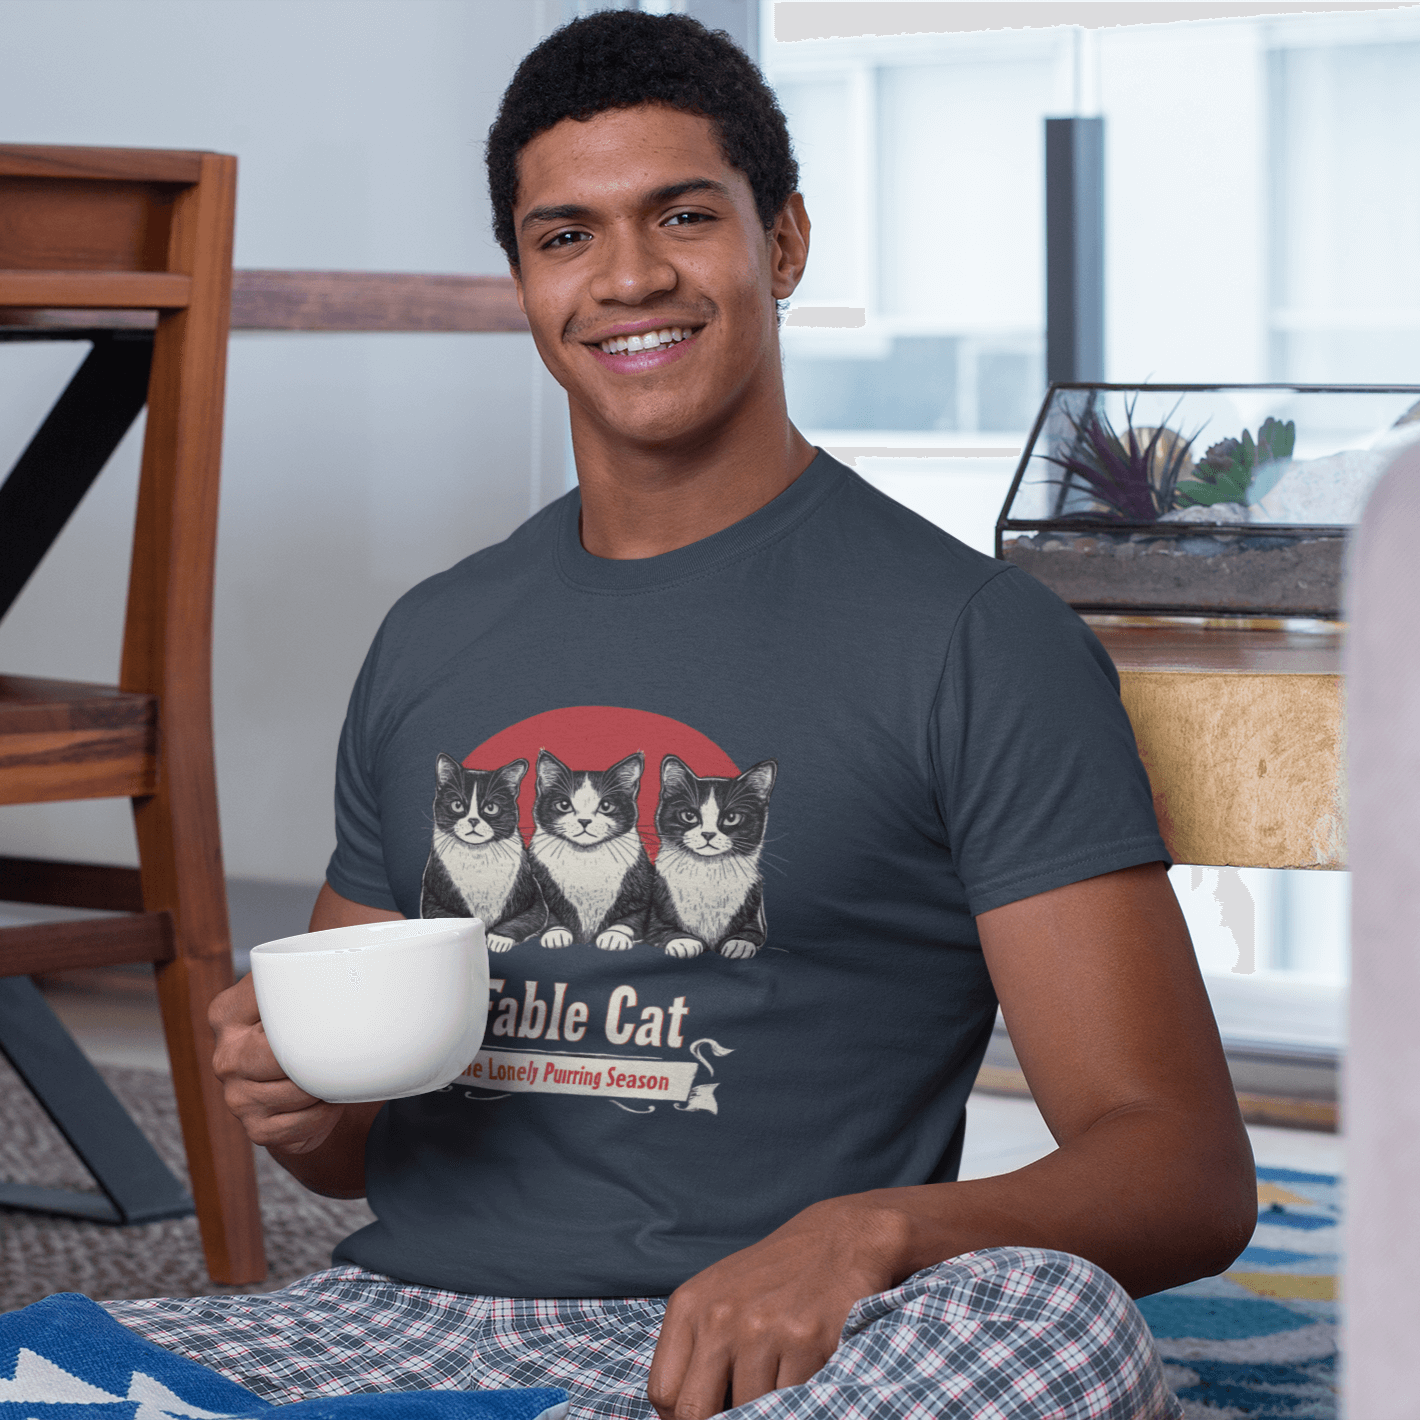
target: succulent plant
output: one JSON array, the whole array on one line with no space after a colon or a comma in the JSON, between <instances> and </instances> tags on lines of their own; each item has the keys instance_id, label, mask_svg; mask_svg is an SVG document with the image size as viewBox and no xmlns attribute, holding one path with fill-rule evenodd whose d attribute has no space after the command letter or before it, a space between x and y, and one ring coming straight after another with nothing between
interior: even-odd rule
<instances>
[{"instance_id":1,"label":"succulent plant","mask_svg":"<svg viewBox=\"0 0 1420 1420\"><path fill-rule=\"evenodd\" d=\"M1227 438L1212 445L1194 467L1194 480L1178 483L1175 493L1177 505L1182 508L1230 503L1245 504L1254 501L1254 484L1263 465L1290 459L1295 443L1295 422L1289 421L1284 424L1270 417L1261 424L1256 442L1245 428L1240 439Z\"/></svg>"},{"instance_id":2,"label":"succulent plant","mask_svg":"<svg viewBox=\"0 0 1420 1420\"><path fill-rule=\"evenodd\" d=\"M1045 455L1064 472L1059 482L1064 490L1075 484L1087 490L1092 499L1118 520L1139 523L1153 522L1174 506L1176 485L1182 472L1191 467L1190 449L1196 435L1186 438L1165 426L1178 407L1177 403L1161 427L1137 428L1133 422L1135 400L1125 404L1126 425L1122 433L1115 430L1106 414L1098 408L1093 391L1081 415L1065 412L1073 434L1064 455ZM1098 509L1076 512L1073 516L1102 516Z\"/></svg>"}]
</instances>

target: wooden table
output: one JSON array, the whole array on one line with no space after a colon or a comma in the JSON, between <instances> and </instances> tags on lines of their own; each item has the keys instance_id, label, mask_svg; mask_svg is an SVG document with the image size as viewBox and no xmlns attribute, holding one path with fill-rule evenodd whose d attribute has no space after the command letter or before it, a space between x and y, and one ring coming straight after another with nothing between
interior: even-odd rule
<instances>
[{"instance_id":1,"label":"wooden table","mask_svg":"<svg viewBox=\"0 0 1420 1420\"><path fill-rule=\"evenodd\" d=\"M1344 720L1340 629L1306 632L1088 618L1120 671L1122 693L1153 788L1161 828L1174 859L1180 863L1275 868L1339 869L1345 867Z\"/></svg>"}]
</instances>

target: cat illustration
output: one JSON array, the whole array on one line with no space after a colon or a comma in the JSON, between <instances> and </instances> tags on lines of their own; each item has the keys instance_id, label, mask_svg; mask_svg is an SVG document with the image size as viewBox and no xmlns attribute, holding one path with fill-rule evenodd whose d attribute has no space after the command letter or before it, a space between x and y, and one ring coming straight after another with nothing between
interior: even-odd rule
<instances>
[{"instance_id":1,"label":"cat illustration","mask_svg":"<svg viewBox=\"0 0 1420 1420\"><path fill-rule=\"evenodd\" d=\"M626 950L643 937L652 880L651 864L637 830L637 800L645 755L638 751L604 771L571 770L547 750L540 751L537 763L537 793L533 813L536 828L530 847L532 869L548 908L548 921L540 939L544 947L557 948L576 942L593 942L604 950Z\"/></svg>"},{"instance_id":2,"label":"cat illustration","mask_svg":"<svg viewBox=\"0 0 1420 1420\"><path fill-rule=\"evenodd\" d=\"M777 773L777 761L765 759L736 777L697 777L677 756L667 754L661 767L661 793L655 820L660 840L646 940L675 957L695 957L708 949L733 960L753 957L765 943L766 931L759 863L767 822L768 804Z\"/></svg>"},{"instance_id":3,"label":"cat illustration","mask_svg":"<svg viewBox=\"0 0 1420 1420\"><path fill-rule=\"evenodd\" d=\"M489 951L502 952L540 932L548 915L518 827L518 790L530 765L520 758L494 771L467 770L446 753L437 755L433 841L422 879L420 913L422 918L475 916L483 919Z\"/></svg>"}]
</instances>

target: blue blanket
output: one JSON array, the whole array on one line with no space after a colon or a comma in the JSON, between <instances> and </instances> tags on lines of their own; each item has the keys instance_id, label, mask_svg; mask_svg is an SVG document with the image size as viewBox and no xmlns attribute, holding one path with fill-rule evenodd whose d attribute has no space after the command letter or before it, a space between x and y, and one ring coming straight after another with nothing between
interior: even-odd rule
<instances>
[{"instance_id":1,"label":"blue blanket","mask_svg":"<svg viewBox=\"0 0 1420 1420\"><path fill-rule=\"evenodd\" d=\"M117 1324L99 1305L78 1294L64 1293L0 1317L0 1420L225 1420L229 1417L277 1420L563 1420L568 1408L566 1391L554 1388L473 1392L446 1390L347 1395L276 1407L209 1368L158 1347Z\"/></svg>"}]
</instances>

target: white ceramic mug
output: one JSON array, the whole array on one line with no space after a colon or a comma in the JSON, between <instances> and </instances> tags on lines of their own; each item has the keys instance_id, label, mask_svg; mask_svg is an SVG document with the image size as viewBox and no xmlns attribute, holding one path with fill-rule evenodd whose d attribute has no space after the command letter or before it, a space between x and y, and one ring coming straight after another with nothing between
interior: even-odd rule
<instances>
[{"instance_id":1,"label":"white ceramic mug","mask_svg":"<svg viewBox=\"0 0 1420 1420\"><path fill-rule=\"evenodd\" d=\"M274 1054L288 1077L308 1093L332 1103L351 1103L407 1097L439 1089L451 1082L473 1061L481 1044L488 1013L488 964L483 923L475 918L394 921L351 926L275 940L251 949L251 967L260 1017Z\"/></svg>"}]
</instances>

